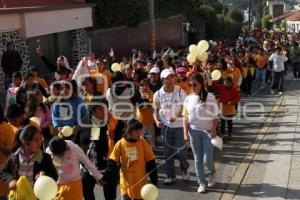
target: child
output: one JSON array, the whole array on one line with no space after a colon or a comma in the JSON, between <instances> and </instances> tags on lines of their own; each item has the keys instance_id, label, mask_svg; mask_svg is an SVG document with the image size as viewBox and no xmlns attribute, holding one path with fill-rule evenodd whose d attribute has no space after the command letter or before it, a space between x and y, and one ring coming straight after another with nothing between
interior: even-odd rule
<instances>
[{"instance_id":1,"label":"child","mask_svg":"<svg viewBox=\"0 0 300 200\"><path fill-rule=\"evenodd\" d=\"M128 121L126 134L124 136L115 146L113 151L109 158L108 165L106 169L106 173L101 181L105 183L111 180L119 174L118 169L118 164L121 167L120 172L120 187L122 199L126 200L133 199L142 199L140 193L141 189L147 182L147 174L150 173L149 175L152 183L156 186L158 180L154 154L151 147L145 140L141 138L143 126L137 119L132 119Z\"/></svg>"},{"instance_id":2,"label":"child","mask_svg":"<svg viewBox=\"0 0 300 200\"><path fill-rule=\"evenodd\" d=\"M43 103L39 103L36 108L34 116L38 118L40 121L40 126L41 132L44 137L45 141L44 142L45 147L47 147L49 142L52 137L51 132L50 134L50 129L49 127L51 123L51 118L49 108Z\"/></svg>"},{"instance_id":3,"label":"child","mask_svg":"<svg viewBox=\"0 0 300 200\"><path fill-rule=\"evenodd\" d=\"M1 106L0 107L0 165L4 164L6 161L11 152L13 145L15 137L15 133L13 128L10 124L6 122L4 116L4 112ZM0 183L0 198L1 200L3 196L7 196L9 192L7 185L5 185L1 180Z\"/></svg>"},{"instance_id":4,"label":"child","mask_svg":"<svg viewBox=\"0 0 300 200\"><path fill-rule=\"evenodd\" d=\"M143 133L147 133L148 134L147 137L149 140L148 140L153 148L155 147L155 132L153 114L152 115L153 111L152 105L153 99L153 92L151 91L149 86L147 80L142 80L139 85L139 91L144 102L141 104L139 104L137 111L137 117L139 121L143 124Z\"/></svg>"},{"instance_id":5,"label":"child","mask_svg":"<svg viewBox=\"0 0 300 200\"><path fill-rule=\"evenodd\" d=\"M7 107L12 104L16 103L16 95L18 90L21 85L22 81L22 77L20 72L14 72L12 75L12 81L13 81L9 88L8 87L6 98L6 107Z\"/></svg>"},{"instance_id":6,"label":"child","mask_svg":"<svg viewBox=\"0 0 300 200\"><path fill-rule=\"evenodd\" d=\"M224 85L220 85L218 89L219 95L219 100L221 104L221 115L222 113L221 122L221 135L223 136L225 133L225 125L227 121L228 127L228 132L229 138L232 138L232 130L233 124L232 119L236 113L236 105L240 100L240 96L238 91L233 85L233 80L229 75L224 81Z\"/></svg>"},{"instance_id":7,"label":"child","mask_svg":"<svg viewBox=\"0 0 300 200\"><path fill-rule=\"evenodd\" d=\"M59 184L58 192L55 199L59 200L63 199L82 200L83 198L82 183L80 171L80 164L83 164L94 178L97 182L103 177L100 173L95 167L84 153L82 149L76 144L71 141L67 140L66 141L62 138L58 137L55 137L50 140L49 147L46 151L52 155L53 162L59 175L58 180L58 186Z\"/></svg>"},{"instance_id":8,"label":"child","mask_svg":"<svg viewBox=\"0 0 300 200\"><path fill-rule=\"evenodd\" d=\"M51 159L49 155L41 151L42 137L39 129L34 126L28 125L21 129L17 133L14 149L13 153L9 157L5 164L0 167L0 180L4 182L8 185L10 190L15 190L17 186L17 180L22 176L26 176L33 184L37 178L41 175L46 175L56 180L57 178L57 174Z\"/></svg>"}]
</instances>

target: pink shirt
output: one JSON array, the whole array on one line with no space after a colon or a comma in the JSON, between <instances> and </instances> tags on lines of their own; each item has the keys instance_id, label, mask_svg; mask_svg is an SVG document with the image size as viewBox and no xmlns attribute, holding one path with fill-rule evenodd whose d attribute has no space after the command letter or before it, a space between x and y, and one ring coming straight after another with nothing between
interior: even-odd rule
<instances>
[{"instance_id":1,"label":"pink shirt","mask_svg":"<svg viewBox=\"0 0 300 200\"><path fill-rule=\"evenodd\" d=\"M88 157L84 154L83 150L76 144L71 141L67 140L66 139L67 146L67 150L64 155L61 162L60 166L58 168L58 173L59 177L57 182L61 184L66 184L66 183L81 179L80 170L80 164L84 165L95 179L98 180L102 178L102 175L91 162ZM54 159L52 153L48 147L47 151L52 157ZM56 165L54 160L53 161L54 165Z\"/></svg>"}]
</instances>

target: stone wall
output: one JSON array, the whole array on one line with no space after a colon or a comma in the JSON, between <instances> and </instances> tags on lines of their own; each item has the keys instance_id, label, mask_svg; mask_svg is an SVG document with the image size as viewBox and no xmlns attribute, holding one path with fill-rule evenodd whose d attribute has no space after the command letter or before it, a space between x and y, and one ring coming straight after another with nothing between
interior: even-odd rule
<instances>
[{"instance_id":1,"label":"stone wall","mask_svg":"<svg viewBox=\"0 0 300 200\"><path fill-rule=\"evenodd\" d=\"M3 53L6 49L6 46L8 42L12 42L15 46L15 48L21 55L21 57L23 61L22 72L23 72L27 71L30 62L29 55L29 50L25 40L21 40L18 35L18 31L14 31L10 32L0 32L0 56L1 58ZM4 76L1 65L1 62L0 65L0 91L3 91L4 89L4 80L3 76Z\"/></svg>"},{"instance_id":2,"label":"stone wall","mask_svg":"<svg viewBox=\"0 0 300 200\"><path fill-rule=\"evenodd\" d=\"M86 30L84 29L77 29L79 30L74 30L70 32L71 45L71 49L70 66L76 67L80 59L87 54L89 49L88 44L88 35Z\"/></svg>"}]
</instances>

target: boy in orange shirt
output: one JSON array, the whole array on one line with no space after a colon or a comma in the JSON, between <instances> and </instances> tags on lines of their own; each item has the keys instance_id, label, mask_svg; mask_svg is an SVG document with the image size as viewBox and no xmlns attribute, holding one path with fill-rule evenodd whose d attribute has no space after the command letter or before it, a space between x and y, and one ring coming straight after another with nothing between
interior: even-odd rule
<instances>
[{"instance_id":1,"label":"boy in orange shirt","mask_svg":"<svg viewBox=\"0 0 300 200\"><path fill-rule=\"evenodd\" d=\"M126 133L122 139L115 145L114 149L109 158L107 167L103 178L102 179L102 183L107 183L119 174L118 165L120 165L120 187L122 199L126 200L133 199L142 199L140 192L142 188L147 182L147 175L149 172L150 179L153 185L157 185L158 179L155 160L154 154L152 149L150 145L143 139L141 137L143 130L143 126L137 119L132 119L128 121Z\"/></svg>"},{"instance_id":2,"label":"boy in orange shirt","mask_svg":"<svg viewBox=\"0 0 300 200\"><path fill-rule=\"evenodd\" d=\"M186 68L181 66L181 67L176 68L177 80L176 85L182 89L183 90L184 90L187 95L191 93L191 90L189 86L189 80L187 76L187 70Z\"/></svg>"}]
</instances>

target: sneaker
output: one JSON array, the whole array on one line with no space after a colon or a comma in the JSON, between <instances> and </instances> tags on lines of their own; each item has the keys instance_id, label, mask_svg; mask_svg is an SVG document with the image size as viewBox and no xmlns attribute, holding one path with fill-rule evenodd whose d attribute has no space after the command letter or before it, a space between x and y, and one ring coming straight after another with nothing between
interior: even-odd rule
<instances>
[{"instance_id":1,"label":"sneaker","mask_svg":"<svg viewBox=\"0 0 300 200\"><path fill-rule=\"evenodd\" d=\"M276 93L274 92L276 91L272 90L270 92L272 95Z\"/></svg>"},{"instance_id":2,"label":"sneaker","mask_svg":"<svg viewBox=\"0 0 300 200\"><path fill-rule=\"evenodd\" d=\"M186 181L188 181L190 178L190 173L188 169L185 171L183 171L182 176L183 176L183 180Z\"/></svg>"},{"instance_id":3,"label":"sneaker","mask_svg":"<svg viewBox=\"0 0 300 200\"><path fill-rule=\"evenodd\" d=\"M208 182L208 187L214 187L216 182L216 176L214 175L210 176L209 175Z\"/></svg>"},{"instance_id":4,"label":"sneaker","mask_svg":"<svg viewBox=\"0 0 300 200\"><path fill-rule=\"evenodd\" d=\"M200 184L197 191L199 193L205 193L206 191L206 185L204 184Z\"/></svg>"},{"instance_id":5,"label":"sneaker","mask_svg":"<svg viewBox=\"0 0 300 200\"><path fill-rule=\"evenodd\" d=\"M174 183L175 181L176 183L176 178L174 177L167 177L166 179L165 177L164 184L166 185L170 185Z\"/></svg>"},{"instance_id":6,"label":"sneaker","mask_svg":"<svg viewBox=\"0 0 300 200\"><path fill-rule=\"evenodd\" d=\"M229 138L230 140L233 138L232 134L229 134L228 136L228 140Z\"/></svg>"},{"instance_id":7,"label":"sneaker","mask_svg":"<svg viewBox=\"0 0 300 200\"><path fill-rule=\"evenodd\" d=\"M282 92L279 92L279 95L282 95Z\"/></svg>"}]
</instances>

